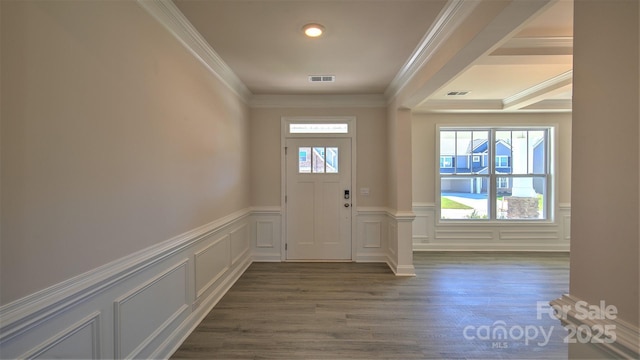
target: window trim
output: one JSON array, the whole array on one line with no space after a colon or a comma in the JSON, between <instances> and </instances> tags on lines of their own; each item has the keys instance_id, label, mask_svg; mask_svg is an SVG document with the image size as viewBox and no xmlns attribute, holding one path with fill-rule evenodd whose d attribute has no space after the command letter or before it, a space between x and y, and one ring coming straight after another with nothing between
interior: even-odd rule
<instances>
[{"instance_id":1,"label":"window trim","mask_svg":"<svg viewBox=\"0 0 640 360\"><path fill-rule=\"evenodd\" d=\"M448 158L450 159L449 166L441 166L441 168L452 168L454 167L453 162L453 156L449 155L444 155L440 156L440 164L444 163L442 162L443 158Z\"/></svg>"},{"instance_id":2,"label":"window trim","mask_svg":"<svg viewBox=\"0 0 640 360\"><path fill-rule=\"evenodd\" d=\"M495 155L495 168L508 168L509 166L509 156L505 155ZM506 165L502 165L502 163L500 160L500 165L497 163L499 163L498 159L504 159L502 158L506 159Z\"/></svg>"},{"instance_id":3,"label":"window trim","mask_svg":"<svg viewBox=\"0 0 640 360\"><path fill-rule=\"evenodd\" d=\"M347 116L325 117L294 117L281 117L281 139L292 138L355 138L356 134L356 121L355 117ZM325 125L336 124L347 124L347 132L310 132L306 133L302 132L291 132L291 125L296 124L302 125L307 124Z\"/></svg>"},{"instance_id":4,"label":"window trim","mask_svg":"<svg viewBox=\"0 0 640 360\"><path fill-rule=\"evenodd\" d=\"M457 226L461 224L466 224L474 226L517 226L525 224L532 226L550 224L557 222L555 218L558 205L556 192L559 184L555 178L557 159L556 160L558 143L556 135L559 125L555 123L537 123L526 126L503 124L493 124L481 127L464 124L436 124L435 139L435 153L436 161L440 156L441 131L489 131L490 152L480 160L494 172L488 175L484 174L458 174L440 173L440 167L435 168L435 219L438 226ZM529 173L525 174L501 173L496 173L495 159L496 131L544 131L545 146L544 155L544 173ZM488 219L443 219L441 212L441 178L446 177L457 177L464 178L485 176L490 178L489 188L487 192L489 200ZM506 177L510 178L521 177L546 178L543 184L545 196L542 212L543 219L502 219L497 217L497 203L498 195L491 192L497 192L496 183L498 177ZM510 163L506 167L512 167L514 163Z\"/></svg>"}]
</instances>

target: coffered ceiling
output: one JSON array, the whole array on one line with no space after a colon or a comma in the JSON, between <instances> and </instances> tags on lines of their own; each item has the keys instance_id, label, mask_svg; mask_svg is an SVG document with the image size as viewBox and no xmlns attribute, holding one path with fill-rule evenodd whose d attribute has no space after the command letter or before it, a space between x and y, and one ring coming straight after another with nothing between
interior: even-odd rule
<instances>
[{"instance_id":1,"label":"coffered ceiling","mask_svg":"<svg viewBox=\"0 0 640 360\"><path fill-rule=\"evenodd\" d=\"M426 51L435 35L453 42L443 32L456 30L447 21L448 10L466 6L466 21L491 23L495 33L505 32L503 37L478 35L465 45L466 49L487 49L487 51L461 51L451 59L457 66L444 67L438 80L428 84L411 106L415 111L474 112L570 111L571 102L573 2L568 0L530 0L546 5L539 7L531 6L521 22L514 25L512 17L487 13L479 3L489 1L504 7L521 0L173 0L174 4L254 97L328 95L379 96L388 100L402 84L418 72L417 63L422 67L431 66ZM322 37L314 39L305 37L301 30L304 24L321 23L327 30ZM335 82L313 83L307 78L311 75L334 75Z\"/></svg>"}]
</instances>

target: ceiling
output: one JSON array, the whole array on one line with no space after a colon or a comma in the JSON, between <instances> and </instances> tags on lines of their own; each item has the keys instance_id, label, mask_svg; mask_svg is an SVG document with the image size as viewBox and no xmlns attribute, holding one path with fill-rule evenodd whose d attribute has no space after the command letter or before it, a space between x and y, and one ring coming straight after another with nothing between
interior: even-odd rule
<instances>
[{"instance_id":1,"label":"ceiling","mask_svg":"<svg viewBox=\"0 0 640 360\"><path fill-rule=\"evenodd\" d=\"M547 5L525 14L524 21L513 24L513 16L487 15L478 0L173 0L174 4L217 54L254 96L321 95L385 95L387 100L400 80L408 81L414 73L407 73L422 55L423 67L429 67L429 55L424 52L436 31L445 22L448 9L466 4L469 9L465 15L467 21L492 23L492 36L477 35L450 60L452 66L444 66L437 80L428 85L411 107L416 111L459 112L493 112L570 111L571 106L573 2L569 0L550 0ZM327 30L322 37L313 39L303 36L301 29L306 23L321 23ZM335 82L313 83L308 80L309 75L334 75ZM504 5L518 0L485 0L491 6ZM445 41L455 42L455 36Z\"/></svg>"}]
</instances>

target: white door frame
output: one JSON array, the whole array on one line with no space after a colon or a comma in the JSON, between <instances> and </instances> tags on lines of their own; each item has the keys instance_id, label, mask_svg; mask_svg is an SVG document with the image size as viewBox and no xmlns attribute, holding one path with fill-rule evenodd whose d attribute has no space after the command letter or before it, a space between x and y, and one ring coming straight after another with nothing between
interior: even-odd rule
<instances>
[{"instance_id":1,"label":"white door frame","mask_svg":"<svg viewBox=\"0 0 640 360\"><path fill-rule=\"evenodd\" d=\"M286 262L287 226L287 215L285 198L287 187L286 160L285 153L286 139L291 138L347 138L351 139L351 205L350 209L351 213L351 260L357 259L357 227L355 209L357 205L356 183L356 151L357 147L356 140L356 116L288 116L281 118L281 196L282 222L283 228L281 232L283 240L281 243L281 260ZM289 131L291 123L326 124L348 124L348 133L306 133L302 134L294 133L293 134Z\"/></svg>"}]
</instances>

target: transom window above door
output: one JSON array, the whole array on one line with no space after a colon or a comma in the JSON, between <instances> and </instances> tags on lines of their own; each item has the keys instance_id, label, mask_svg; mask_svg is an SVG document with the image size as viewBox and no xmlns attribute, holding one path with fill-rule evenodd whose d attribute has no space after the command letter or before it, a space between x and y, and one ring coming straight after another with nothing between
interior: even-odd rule
<instances>
[{"instance_id":1,"label":"transom window above door","mask_svg":"<svg viewBox=\"0 0 640 360\"><path fill-rule=\"evenodd\" d=\"M351 117L282 117L282 132L283 138L351 138L355 137L356 128L355 123L355 118Z\"/></svg>"},{"instance_id":2,"label":"transom window above door","mask_svg":"<svg viewBox=\"0 0 640 360\"><path fill-rule=\"evenodd\" d=\"M289 133L292 134L349 134L349 123L289 123Z\"/></svg>"},{"instance_id":3,"label":"transom window above door","mask_svg":"<svg viewBox=\"0 0 640 360\"><path fill-rule=\"evenodd\" d=\"M298 147L298 172L302 174L315 174L322 173L337 174L339 171L339 164L338 147L319 147L309 146L307 147Z\"/></svg>"}]
</instances>

